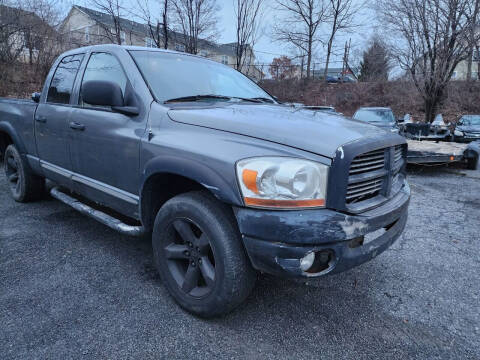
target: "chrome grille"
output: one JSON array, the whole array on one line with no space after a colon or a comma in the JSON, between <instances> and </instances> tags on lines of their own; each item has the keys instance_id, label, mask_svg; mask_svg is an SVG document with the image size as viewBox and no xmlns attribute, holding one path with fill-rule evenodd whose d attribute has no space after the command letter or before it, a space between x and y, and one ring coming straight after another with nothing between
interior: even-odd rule
<instances>
[{"instance_id":1,"label":"chrome grille","mask_svg":"<svg viewBox=\"0 0 480 360\"><path fill-rule=\"evenodd\" d=\"M381 149L359 155L353 159L350 167L347 191L346 196L346 203L349 204L364 200L377 196L383 188L385 173L385 149Z\"/></svg>"}]
</instances>

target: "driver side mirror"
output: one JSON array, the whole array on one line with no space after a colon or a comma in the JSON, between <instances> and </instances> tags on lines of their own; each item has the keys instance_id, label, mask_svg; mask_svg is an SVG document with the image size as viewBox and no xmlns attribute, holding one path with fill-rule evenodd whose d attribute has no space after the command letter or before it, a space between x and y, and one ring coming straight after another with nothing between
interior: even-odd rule
<instances>
[{"instance_id":1,"label":"driver side mirror","mask_svg":"<svg viewBox=\"0 0 480 360\"><path fill-rule=\"evenodd\" d=\"M42 94L38 92L34 92L31 97L32 99L35 103L39 103L41 95Z\"/></svg>"},{"instance_id":2,"label":"driver side mirror","mask_svg":"<svg viewBox=\"0 0 480 360\"><path fill-rule=\"evenodd\" d=\"M122 113L126 115L139 115L139 109L134 106L125 106L122 91L119 85L113 82L100 80L93 80L83 83L81 91L82 100L87 104L101 106L108 106L114 111Z\"/></svg>"}]
</instances>

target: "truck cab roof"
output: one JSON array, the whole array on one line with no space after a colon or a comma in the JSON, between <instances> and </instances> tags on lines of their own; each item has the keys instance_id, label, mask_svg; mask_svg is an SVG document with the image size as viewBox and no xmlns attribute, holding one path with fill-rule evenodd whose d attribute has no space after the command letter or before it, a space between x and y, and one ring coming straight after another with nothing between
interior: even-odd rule
<instances>
[{"instance_id":1,"label":"truck cab roof","mask_svg":"<svg viewBox=\"0 0 480 360\"><path fill-rule=\"evenodd\" d=\"M110 44L100 44L98 45L94 45L81 47L69 50L61 54L60 57L86 52L94 52L107 51L114 52L126 50L127 51L142 51L157 52L175 54L186 56L190 56L212 61L212 60L198 55L167 49L154 48L137 46L126 45Z\"/></svg>"}]
</instances>

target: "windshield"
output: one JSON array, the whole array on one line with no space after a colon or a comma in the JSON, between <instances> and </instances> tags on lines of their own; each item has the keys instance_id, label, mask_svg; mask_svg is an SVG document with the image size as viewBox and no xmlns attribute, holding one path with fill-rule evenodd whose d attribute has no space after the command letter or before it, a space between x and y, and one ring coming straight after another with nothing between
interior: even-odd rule
<instances>
[{"instance_id":1,"label":"windshield","mask_svg":"<svg viewBox=\"0 0 480 360\"><path fill-rule=\"evenodd\" d=\"M158 102L164 102L168 100L199 95L217 95L226 97L250 99L255 98L264 98L273 102L272 98L256 84L241 73L229 67L216 62L192 56L172 53L149 51L130 51L133 57ZM210 97L204 97L209 100L226 101L226 99Z\"/></svg>"},{"instance_id":2,"label":"windshield","mask_svg":"<svg viewBox=\"0 0 480 360\"><path fill-rule=\"evenodd\" d=\"M480 115L465 115L467 116L462 116L462 118L460 120L463 125L480 125Z\"/></svg>"},{"instance_id":3,"label":"windshield","mask_svg":"<svg viewBox=\"0 0 480 360\"><path fill-rule=\"evenodd\" d=\"M387 123L395 122L394 116L392 111L388 109L362 109L355 112L354 119L363 121L368 122L389 122Z\"/></svg>"}]
</instances>

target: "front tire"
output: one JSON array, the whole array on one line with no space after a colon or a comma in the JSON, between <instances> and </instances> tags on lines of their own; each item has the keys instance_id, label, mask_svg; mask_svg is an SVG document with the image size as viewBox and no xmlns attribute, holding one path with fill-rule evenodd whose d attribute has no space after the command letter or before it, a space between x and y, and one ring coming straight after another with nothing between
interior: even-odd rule
<instances>
[{"instance_id":1,"label":"front tire","mask_svg":"<svg viewBox=\"0 0 480 360\"><path fill-rule=\"evenodd\" d=\"M175 300L186 310L201 317L210 317L222 315L230 311L244 301L254 287L256 274L250 264L242 245L239 231L230 209L207 192L200 191L182 194L173 198L164 204L156 216L152 238L153 250L156 266L165 285Z\"/></svg>"},{"instance_id":2,"label":"front tire","mask_svg":"<svg viewBox=\"0 0 480 360\"><path fill-rule=\"evenodd\" d=\"M12 143L5 149L4 162L4 168L11 195L18 202L26 202L36 200L42 197L44 193L44 179L31 173L27 165L24 161L17 149Z\"/></svg>"}]
</instances>

